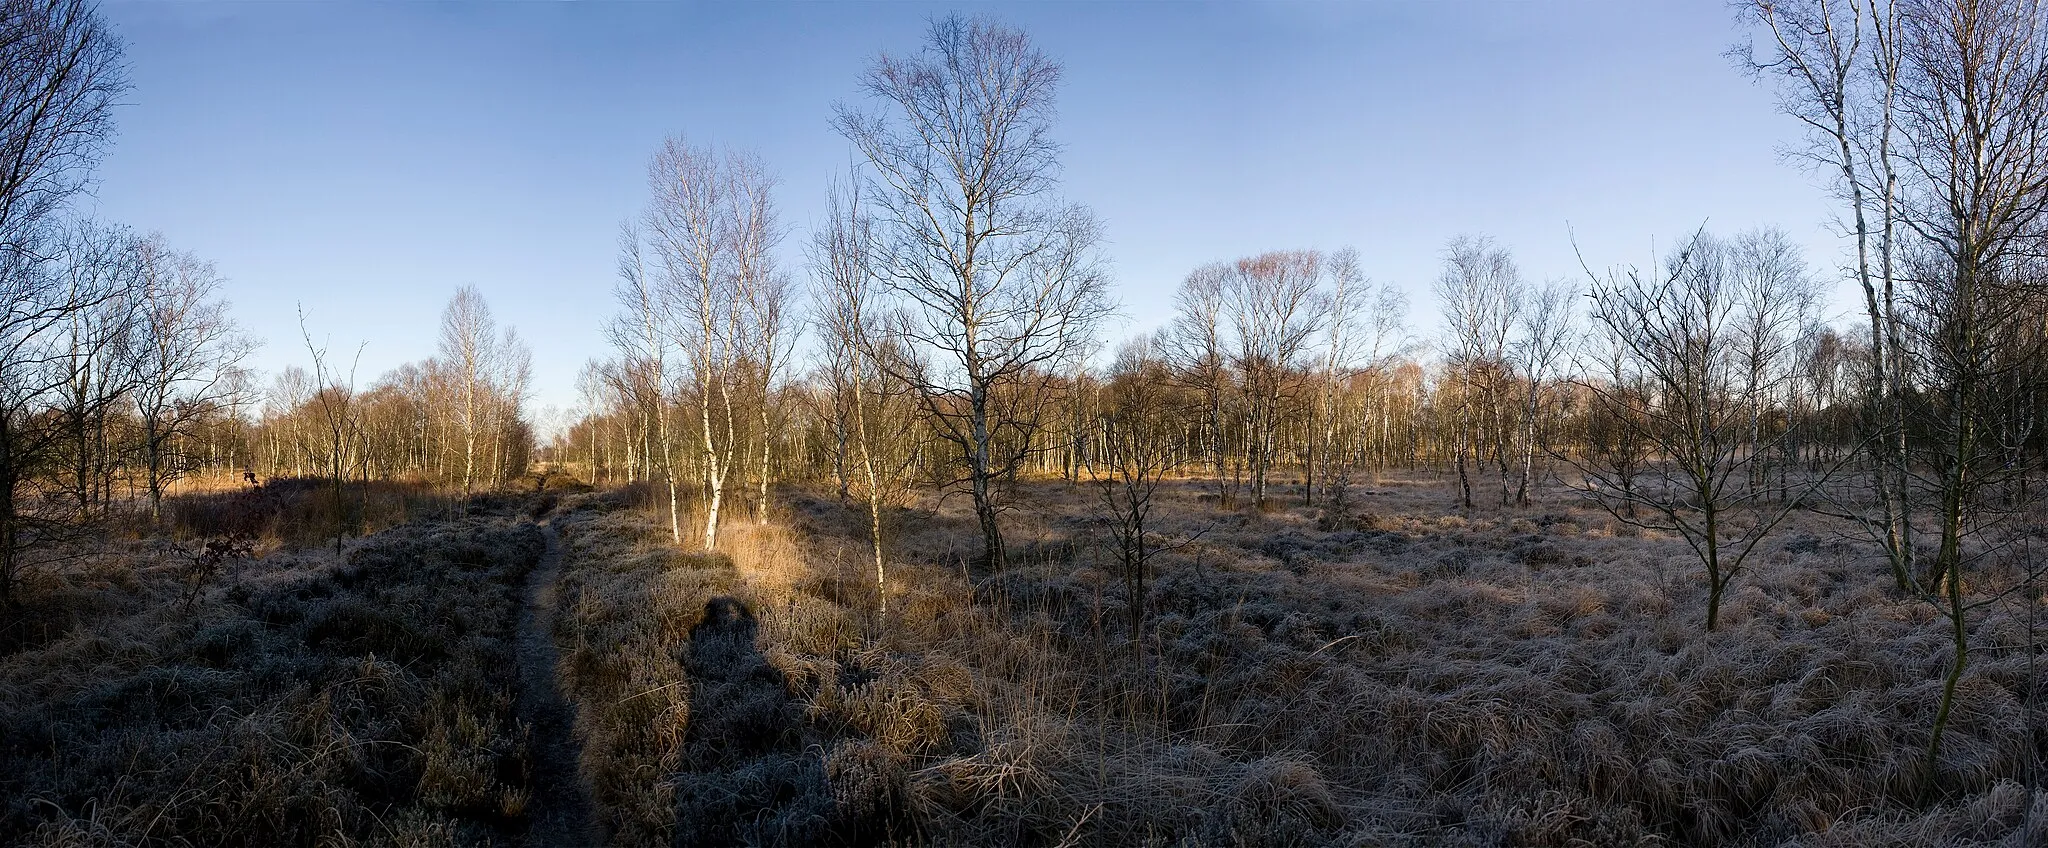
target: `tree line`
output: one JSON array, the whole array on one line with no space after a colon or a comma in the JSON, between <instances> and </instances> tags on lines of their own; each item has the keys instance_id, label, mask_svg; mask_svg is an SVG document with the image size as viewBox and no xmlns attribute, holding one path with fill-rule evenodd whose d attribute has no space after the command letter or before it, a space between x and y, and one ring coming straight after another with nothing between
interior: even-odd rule
<instances>
[{"instance_id":1,"label":"tree line","mask_svg":"<svg viewBox=\"0 0 2048 848\"><path fill-rule=\"evenodd\" d=\"M352 362L346 367L307 331L303 336L315 369L286 367L257 398L261 401L254 414L230 420L243 463L237 467L267 478L326 476L359 480L400 480L435 483L467 494L525 478L533 461L536 435L523 409L531 384L531 352L513 328L500 329L476 286L463 286L452 297L442 314L435 356L396 367L365 386L357 386Z\"/></svg>"}]
</instances>

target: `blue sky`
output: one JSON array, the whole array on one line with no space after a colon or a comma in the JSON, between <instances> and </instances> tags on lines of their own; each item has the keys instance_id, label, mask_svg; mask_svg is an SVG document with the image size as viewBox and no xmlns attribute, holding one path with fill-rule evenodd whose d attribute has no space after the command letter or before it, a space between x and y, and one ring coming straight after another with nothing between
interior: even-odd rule
<instances>
[{"instance_id":1,"label":"blue sky","mask_svg":"<svg viewBox=\"0 0 2048 848\"><path fill-rule=\"evenodd\" d=\"M666 134L754 150L783 177L778 203L792 230L782 256L801 278L801 244L850 149L828 126L834 102L858 101L857 76L878 51L915 51L928 18L954 6L910 3L519 4L111 3L102 10L125 40L133 87L118 113L119 135L87 206L90 214L151 231L218 264L239 321L267 343L256 363L267 371L308 361L295 324L302 304L314 333L348 350L363 342L362 379L431 353L440 308L459 285L477 284L502 322L517 326L535 350L536 408L574 403L574 377L587 359L604 356L618 224L642 208L646 160ZM1798 130L1722 53L1745 36L1722 3L1463 2L1197 4L1071 2L964 6L1023 28L1066 68L1057 137L1064 146L1064 192L1102 217L1124 314L1115 333L1154 328L1169 314L1172 288L1195 265L1273 249L1358 247L1367 273L1410 292L1412 330L1427 337L1438 325L1429 290L1445 241L1459 233L1488 233L1512 249L1531 280L1579 274L1571 235L1594 264L1641 262L1702 223L1726 232L1771 222L1787 228L1832 281L1846 254L1818 179L1779 156Z\"/></svg>"}]
</instances>

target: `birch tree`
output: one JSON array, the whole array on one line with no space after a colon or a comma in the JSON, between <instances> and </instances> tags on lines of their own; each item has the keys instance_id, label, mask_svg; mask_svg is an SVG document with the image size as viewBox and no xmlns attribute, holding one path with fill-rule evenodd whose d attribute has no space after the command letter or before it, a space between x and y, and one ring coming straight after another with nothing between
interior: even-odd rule
<instances>
[{"instance_id":1,"label":"birch tree","mask_svg":"<svg viewBox=\"0 0 2048 848\"><path fill-rule=\"evenodd\" d=\"M1502 505L1509 499L1505 428L1499 402L1506 369L1510 340L1521 311L1522 286L1519 271L1506 250L1485 237L1458 236L1445 249L1443 269L1434 286L1443 307L1449 333L1448 365L1455 385L1456 429L1453 450L1460 506L1473 507L1471 472L1490 440L1500 472Z\"/></svg>"},{"instance_id":2,"label":"birch tree","mask_svg":"<svg viewBox=\"0 0 2048 848\"><path fill-rule=\"evenodd\" d=\"M1318 383L1317 414L1305 483L1312 500L1319 484L1328 505L1341 511L1349 484L1350 462L1341 446L1341 393L1363 370L1380 367L1397 341L1406 310L1405 300L1395 287L1375 284L1363 274L1355 248L1345 248L1331 255L1326 266L1329 280Z\"/></svg>"},{"instance_id":3,"label":"birch tree","mask_svg":"<svg viewBox=\"0 0 2048 848\"><path fill-rule=\"evenodd\" d=\"M648 313L679 356L694 399L697 460L703 486L705 548L715 548L729 484L740 456L743 407L750 395L763 406L762 430L767 430L777 365L788 352L787 282L773 265L772 252L782 233L770 196L776 180L754 156L693 146L678 136L668 139L650 164L649 181L654 194L645 216L648 243L653 252L653 306ZM761 493L765 500L769 433L763 432ZM671 515L676 514L675 491L671 489Z\"/></svg>"},{"instance_id":4,"label":"birch tree","mask_svg":"<svg viewBox=\"0 0 2048 848\"><path fill-rule=\"evenodd\" d=\"M639 439L628 439L629 449L637 444L641 465L650 473L658 469L666 489L672 543L682 543L675 436L672 431L670 369L673 346L664 324L671 314L667 293L650 273L644 258L642 232L630 223L621 227L616 296L621 311L606 328L611 341L622 358L601 373L616 395L639 417Z\"/></svg>"},{"instance_id":5,"label":"birch tree","mask_svg":"<svg viewBox=\"0 0 2048 848\"><path fill-rule=\"evenodd\" d=\"M1970 660L1965 573L1981 559L1965 541L1985 537L2002 522L1984 495L2009 475L2004 444L2014 425L1998 395L2021 365L2041 355L2038 308L2044 218L2048 220L2048 17L2037 0L1984 0L1950 4L1923 0L1902 4L1897 118L1903 149L1903 222L1922 242L1913 274L1906 323L1925 397L1909 423L1927 436L1909 466L1925 470L1937 548L1922 589L1940 593L1938 606L1948 621L1952 651L1928 759L1938 764L1941 736L1953 711L1956 687Z\"/></svg>"},{"instance_id":6,"label":"birch tree","mask_svg":"<svg viewBox=\"0 0 2048 848\"><path fill-rule=\"evenodd\" d=\"M1548 445L1543 443L1544 402L1560 380L1575 336L1574 308L1579 290L1567 282L1551 281L1533 291L1515 317L1519 333L1509 355L1522 385L1521 424L1518 480L1513 501L1520 506L1528 506L1536 455L1549 453Z\"/></svg>"},{"instance_id":7,"label":"birch tree","mask_svg":"<svg viewBox=\"0 0 2048 848\"><path fill-rule=\"evenodd\" d=\"M903 307L884 332L901 347L921 354L924 367L901 367L893 375L914 387L939 435L956 449L983 536L983 561L998 570L1004 562L997 484L1031 453L1042 392L1004 390L1065 367L1084 350L1108 307L1104 276L1095 252L1101 229L1090 211L1056 199L1059 146L1050 138L1060 66L1035 48L1024 33L985 19L950 16L933 21L920 53L906 58L882 54L860 81L877 110L839 107L834 123L863 160L868 183L863 193L878 230L880 288L886 300Z\"/></svg>"},{"instance_id":8,"label":"birch tree","mask_svg":"<svg viewBox=\"0 0 2048 848\"><path fill-rule=\"evenodd\" d=\"M1296 390L1302 361L1325 316L1329 299L1320 287L1324 257L1315 251L1285 251L1238 260L1226 280L1224 299L1226 314L1237 345L1230 362L1238 374L1246 402L1246 442L1251 471L1251 495L1255 506L1266 505L1267 481L1278 454L1277 437L1283 411L1282 406Z\"/></svg>"},{"instance_id":9,"label":"birch tree","mask_svg":"<svg viewBox=\"0 0 2048 848\"><path fill-rule=\"evenodd\" d=\"M901 355L882 328L874 222L865 215L857 183L843 196L836 189L827 200L827 224L814 233L810 248L816 295L818 336L844 396L835 402L844 404L847 430L841 449L849 442L858 461L861 496L867 516L879 616L888 615L888 576L885 543L885 509L907 492L911 462L909 410L904 407L911 388L890 375L905 370Z\"/></svg>"},{"instance_id":10,"label":"birch tree","mask_svg":"<svg viewBox=\"0 0 2048 848\"><path fill-rule=\"evenodd\" d=\"M487 436L491 413L492 378L502 363L496 323L484 298L474 285L460 287L443 311L438 341L439 358L453 379L455 393L453 409L463 442L461 484L465 497L473 492L477 476L479 441Z\"/></svg>"},{"instance_id":11,"label":"birch tree","mask_svg":"<svg viewBox=\"0 0 2048 848\"><path fill-rule=\"evenodd\" d=\"M791 282L775 263L773 252L785 233L771 194L778 180L750 155L728 158L726 176L730 187L729 220L727 234L737 306L736 322L740 365L749 375L751 401L756 405L758 451L754 455L757 484L755 522L766 522L773 463L777 388L795 340L795 325L790 316Z\"/></svg>"},{"instance_id":12,"label":"birch tree","mask_svg":"<svg viewBox=\"0 0 2048 848\"><path fill-rule=\"evenodd\" d=\"M1877 512L1860 519L1885 546L1897 589L1908 590L1915 569L1906 393L1909 367L1897 271L1902 221L1898 111L1903 9L1891 0L1748 0L1740 5L1742 17L1769 35L1762 53L1749 46L1731 52L1743 68L1778 85L1781 109L1808 129L1807 144L1789 152L1825 173L1843 201L1847 228L1856 242L1853 272L1862 294L1869 341L1866 395L1872 400L1867 445Z\"/></svg>"}]
</instances>

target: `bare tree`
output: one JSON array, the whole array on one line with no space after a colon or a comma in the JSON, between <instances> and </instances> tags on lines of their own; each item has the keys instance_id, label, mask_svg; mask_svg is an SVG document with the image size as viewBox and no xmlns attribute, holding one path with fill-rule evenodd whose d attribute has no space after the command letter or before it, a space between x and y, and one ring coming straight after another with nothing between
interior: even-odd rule
<instances>
[{"instance_id":1,"label":"bare tree","mask_svg":"<svg viewBox=\"0 0 2048 848\"><path fill-rule=\"evenodd\" d=\"M622 383L613 377L619 363L590 361L579 374L577 385L582 414L580 422L573 422L563 436L573 442L581 439L584 449L584 462L591 484L602 487L609 483L614 473L623 465L630 466L630 461L622 462L611 450L620 440L630 447L634 440L608 438L603 431L606 423L602 417L609 410L632 409L636 406L624 393L616 390Z\"/></svg>"},{"instance_id":2,"label":"bare tree","mask_svg":"<svg viewBox=\"0 0 2048 848\"><path fill-rule=\"evenodd\" d=\"M473 492L481 470L493 485L526 470L507 464L506 433L524 426L521 411L531 370L531 353L512 327L500 333L486 301L474 285L460 287L444 309L438 341L438 362L433 364L451 379L454 399L451 411L463 438L461 484L465 496Z\"/></svg>"},{"instance_id":3,"label":"bare tree","mask_svg":"<svg viewBox=\"0 0 2048 848\"><path fill-rule=\"evenodd\" d=\"M1791 153L1828 173L1845 203L1848 227L1856 242L1854 274L1864 295L1870 350L1867 390L1873 412L1867 445L1878 514L1860 518L1884 544L1898 589L1908 590L1914 568L1906 396L1908 367L1896 274L1901 218L1897 105L1900 78L1902 9L1891 0L1746 0L1741 14L1770 34L1770 47L1760 56L1749 46L1730 52L1751 73L1778 81L1781 108L1809 129L1809 145Z\"/></svg>"},{"instance_id":4,"label":"bare tree","mask_svg":"<svg viewBox=\"0 0 2048 848\"><path fill-rule=\"evenodd\" d=\"M1379 345L1392 330L1394 321L1386 313L1388 289L1377 302L1362 272L1355 249L1345 248L1332 255L1326 265L1332 286L1325 300L1326 316L1322 323L1323 348L1317 383L1312 442L1307 452L1304 479L1305 502L1315 503L1319 487L1331 494L1333 500L1341 500L1348 484L1348 473L1337 466L1341 463L1338 447L1340 386L1350 377L1363 351L1367 360L1377 359Z\"/></svg>"},{"instance_id":5,"label":"bare tree","mask_svg":"<svg viewBox=\"0 0 2048 848\"><path fill-rule=\"evenodd\" d=\"M2038 0L1860 0L1755 0L1744 13L1771 33L1772 49L1760 60L1743 55L1746 65L1781 80L1785 110L1809 126L1814 144L1802 153L1829 170L1844 195L1857 244L1857 271L1870 321L1868 406L1875 411L1868 436L1879 510L1876 516L1851 515L1876 530L1887 551L1897 587L1932 600L1948 622L1953 652L1929 749L1929 762L1938 762L1940 742L1969 653L1964 573L1992 546L1968 543L1995 536L2002 514L1984 495L2001 489L2011 470L2012 444L2033 418L1997 395L2021 384L2032 340L2029 265L2041 256L2042 219L2048 205L2048 25ZM1916 555L1915 537L1929 532L1939 540L1931 563Z\"/></svg>"},{"instance_id":6,"label":"bare tree","mask_svg":"<svg viewBox=\"0 0 2048 848\"><path fill-rule=\"evenodd\" d=\"M1450 332L1449 364L1459 388L1456 397L1457 429L1454 453L1461 506L1473 507L1472 488L1468 463L1477 463L1484 448L1480 429L1487 427L1501 475L1502 505L1509 500L1506 448L1507 436L1500 403L1507 371L1510 340L1522 308L1520 274L1508 252L1486 237L1458 236L1445 248L1444 267L1434 287L1442 303Z\"/></svg>"},{"instance_id":7,"label":"bare tree","mask_svg":"<svg viewBox=\"0 0 2048 848\"><path fill-rule=\"evenodd\" d=\"M1210 263L1190 273L1175 294L1176 315L1159 341L1164 354L1173 367L1174 374L1202 397L1201 446L1209 461L1219 503L1228 506L1234 499L1236 488L1228 483L1236 478L1226 473L1224 445L1225 398L1231 389L1224 310L1226 281L1231 271L1226 263Z\"/></svg>"},{"instance_id":8,"label":"bare tree","mask_svg":"<svg viewBox=\"0 0 2048 848\"><path fill-rule=\"evenodd\" d=\"M1632 431L1630 438L1648 447L1647 481L1617 479L1609 466L1579 462L1585 494L1624 523L1673 533L1683 539L1699 558L1708 579L1707 630L1718 627L1721 597L1761 542L1799 502L1796 498L1766 504L1763 491L1747 485L1749 469L1766 458L1783 434L1782 429L1761 433L1752 426L1752 411L1790 377L1787 363L1774 358L1761 380L1750 380L1743 346L1743 314L1754 307L1759 292L1732 279L1727 249L1702 231L1669 256L1662 275L1648 276L1633 269L1590 276L1594 326L1617 354L1618 381L1583 384L1615 425Z\"/></svg>"},{"instance_id":9,"label":"bare tree","mask_svg":"<svg viewBox=\"0 0 2048 848\"><path fill-rule=\"evenodd\" d=\"M359 409L356 387L356 373L365 344L359 345L345 373L330 358L328 345L313 341L302 310L300 314L301 335L313 364L311 391L307 403L316 410L322 440L318 447L331 488L336 519L335 548L340 553L349 526L347 501L345 489L351 469L358 459L357 442L360 436Z\"/></svg>"},{"instance_id":10,"label":"bare tree","mask_svg":"<svg viewBox=\"0 0 2048 848\"><path fill-rule=\"evenodd\" d=\"M1297 391L1302 362L1323 320L1329 300L1321 288L1323 256L1314 250L1269 253L1236 262L1227 278L1224 295L1225 311L1237 344L1231 363L1240 378L1239 384L1245 398L1247 450L1251 466L1252 500L1257 507L1266 504L1268 476L1278 456L1277 434L1281 426L1282 406Z\"/></svg>"},{"instance_id":11,"label":"bare tree","mask_svg":"<svg viewBox=\"0 0 2048 848\"><path fill-rule=\"evenodd\" d=\"M477 468L477 445L486 428L490 373L496 368L496 325L487 304L475 285L466 285L459 288L443 310L438 341L440 358L454 378L456 395L453 407L463 438L462 490L465 496L473 492Z\"/></svg>"},{"instance_id":12,"label":"bare tree","mask_svg":"<svg viewBox=\"0 0 2048 848\"><path fill-rule=\"evenodd\" d=\"M47 414L53 408L74 407L79 417L97 421L126 396L126 380L94 382L82 395L65 396L81 388L74 382L73 335L67 332L79 322L119 316L102 308L133 296L129 278L119 275L73 275L18 253L1 253L0 280L0 375L0 604L14 604L16 583L25 571L43 564L60 542L74 537L80 515L75 508L52 513L31 490L34 474L61 454L71 432L62 415ZM109 332L111 328L84 330L88 336ZM89 254L74 257L81 261L97 261Z\"/></svg>"},{"instance_id":13,"label":"bare tree","mask_svg":"<svg viewBox=\"0 0 2048 848\"><path fill-rule=\"evenodd\" d=\"M34 253L49 220L86 182L113 130L111 109L115 99L126 89L120 43L86 0L6 0L0 3L0 59L0 251L10 255Z\"/></svg>"},{"instance_id":14,"label":"bare tree","mask_svg":"<svg viewBox=\"0 0 2048 848\"><path fill-rule=\"evenodd\" d=\"M854 473L849 464L855 455L857 382L858 351L850 335L840 328L842 322L830 314L824 297L815 293L812 299L818 306L809 319L814 325L814 335L819 339L812 381L822 381L822 390L803 393L815 416L827 430L830 444L827 450L838 500L843 504L851 501ZM817 269L823 264L813 258L814 292L824 287ZM819 239L814 232L813 244Z\"/></svg>"},{"instance_id":15,"label":"bare tree","mask_svg":"<svg viewBox=\"0 0 2048 848\"><path fill-rule=\"evenodd\" d=\"M743 391L741 372L749 337L740 287L756 281L748 276L766 267L765 251L772 240L772 219L733 211L753 204L751 198L764 195L773 180L749 158L737 155L722 157L712 149L692 147L680 138L670 138L650 163L650 184L655 193L647 214L648 230L662 275L660 281L665 332L683 356L694 387L705 500L704 547L715 548L728 480L733 472L739 439L736 396ZM763 230L749 233L735 227L741 221Z\"/></svg>"},{"instance_id":16,"label":"bare tree","mask_svg":"<svg viewBox=\"0 0 2048 848\"><path fill-rule=\"evenodd\" d=\"M1049 138L1060 66L1033 47L1025 34L984 19L965 20L956 15L933 21L922 53L911 58L880 56L863 77L863 89L885 107L875 114L840 107L834 124L862 155L870 178L866 198L877 227L883 293L904 308L886 330L890 339L932 357L926 368L903 368L894 375L915 386L940 436L957 447L982 531L985 561L995 569L1004 563L996 486L1031 450L1041 392L1010 392L1020 405L1006 407L1003 389L1070 363L1091 339L1096 321L1109 310L1095 251L1100 227L1087 209L1055 201L1058 146Z\"/></svg>"},{"instance_id":17,"label":"bare tree","mask_svg":"<svg viewBox=\"0 0 2048 848\"><path fill-rule=\"evenodd\" d=\"M228 304L218 296L222 280L212 265L187 253L170 250L157 236L139 245L138 312L132 349L134 360L133 405L142 426L141 442L152 521L159 521L165 488L188 472L190 460L178 447L200 423L218 416L233 401L242 384L241 363L254 348L228 315Z\"/></svg>"},{"instance_id":18,"label":"bare tree","mask_svg":"<svg viewBox=\"0 0 2048 848\"><path fill-rule=\"evenodd\" d=\"M54 343L72 317L122 294L117 287L93 285L83 290L49 270L42 254L54 215L84 185L112 131L111 104L124 88L120 44L85 0L7 0L0 9L0 129L0 603L13 604L15 581L57 524L54 518L36 514L21 499L29 472L61 445L61 433L42 412L70 375L58 366L66 351Z\"/></svg>"},{"instance_id":19,"label":"bare tree","mask_svg":"<svg viewBox=\"0 0 2048 848\"><path fill-rule=\"evenodd\" d=\"M639 229L630 224L622 226L618 267L620 279L615 295L623 312L607 327L610 339L623 358L606 375L619 397L637 411L640 418L639 454L648 469L659 468L666 486L672 542L680 544L681 538L676 447L671 425L669 360L673 345L663 328L670 313L665 290L649 272L642 253L643 238ZM658 451L659 463L652 459Z\"/></svg>"},{"instance_id":20,"label":"bare tree","mask_svg":"<svg viewBox=\"0 0 2048 848\"><path fill-rule=\"evenodd\" d=\"M849 441L858 453L862 498L867 511L879 616L887 616L887 572L885 550L885 509L905 493L910 479L909 468L916 456L909 448L909 410L905 408L911 387L890 375L905 370L901 353L880 330L876 233L873 220L865 216L857 182L844 197L835 189L827 202L827 223L814 234L810 252L815 279L819 337L840 392L849 431L842 440L841 454Z\"/></svg>"},{"instance_id":21,"label":"bare tree","mask_svg":"<svg viewBox=\"0 0 2048 848\"><path fill-rule=\"evenodd\" d=\"M1653 390L1641 369L1636 367L1626 341L1610 333L1596 331L1586 340L1585 359L1578 368L1578 379L1599 388L1580 388L1597 399L1586 412L1580 462L1597 470L1580 467L1582 482L1594 481L1613 492L1609 497L1625 521L1636 518L1642 471L1651 459L1650 425L1643 412L1650 407Z\"/></svg>"},{"instance_id":22,"label":"bare tree","mask_svg":"<svg viewBox=\"0 0 2048 848\"><path fill-rule=\"evenodd\" d=\"M126 395L136 373L130 364L138 299L133 296L140 264L135 258L136 239L125 229L80 220L64 230L56 261L68 290L77 293L109 292L114 294L66 316L57 346L66 378L54 408L63 421L69 498L75 503L80 522L103 515L112 499L112 490L120 463L120 446L108 442L111 414Z\"/></svg>"},{"instance_id":23,"label":"bare tree","mask_svg":"<svg viewBox=\"0 0 2048 848\"><path fill-rule=\"evenodd\" d=\"M1787 379L1786 369L1811 324L1818 293L1799 251L1780 229L1764 228L1740 234L1730 242L1715 247L1733 285L1741 291L1734 323L1744 394L1749 400L1748 423L1752 445L1765 445L1764 431L1774 411L1786 409L1792 404L1788 393L1796 389L1798 381ZM1750 463L1748 486L1760 489L1766 484L1771 457Z\"/></svg>"},{"instance_id":24,"label":"bare tree","mask_svg":"<svg viewBox=\"0 0 2048 848\"><path fill-rule=\"evenodd\" d=\"M304 448L308 442L300 417L293 414L311 401L315 389L311 377L302 367L288 366L277 373L265 395L264 407L265 429L271 443L270 454L271 458L270 477L280 476L285 467L282 458L288 452L291 457L291 477L305 477L305 463L309 454Z\"/></svg>"},{"instance_id":25,"label":"bare tree","mask_svg":"<svg viewBox=\"0 0 2048 848\"><path fill-rule=\"evenodd\" d=\"M507 327L498 345L497 368L492 377L491 417L493 446L493 480L498 483L525 476L529 471L535 445L533 428L525 413L525 404L529 399L532 381L532 351L513 327Z\"/></svg>"},{"instance_id":26,"label":"bare tree","mask_svg":"<svg viewBox=\"0 0 2048 848\"><path fill-rule=\"evenodd\" d=\"M1146 583L1150 557L1160 549L1148 526L1159 486L1180 465L1169 443L1180 411L1171 401L1165 363L1157 356L1150 339L1142 336L1121 346L1103 388L1095 455L1086 466L1099 495L1098 509L1114 540L1127 596L1133 657L1143 648L1141 639L1146 607Z\"/></svg>"},{"instance_id":27,"label":"bare tree","mask_svg":"<svg viewBox=\"0 0 2048 848\"><path fill-rule=\"evenodd\" d=\"M2026 295L2038 290L2044 216L2048 211L2048 17L2037 0L1985 0L1963 3L1903 3L1899 34L1901 63L1896 105L1905 165L1904 222L1922 242L1913 275L1908 330L1924 395L1912 425L1929 436L1912 465L1925 467L1939 545L1923 588L1940 590L1942 612L1948 619L1953 652L1928 754L1937 764L1942 733L1951 714L1956 686L1969 660L1965 570L1976 558L1965 540L1983 537L1996 521L1983 496L2001 480L2006 453L1999 442L2014 432L1996 396L2017 365L2041 353L2015 349L2015 345L2038 344L2038 303Z\"/></svg>"},{"instance_id":28,"label":"bare tree","mask_svg":"<svg viewBox=\"0 0 2048 848\"><path fill-rule=\"evenodd\" d=\"M1552 281L1536 289L1528 298L1516 317L1519 335L1509 355L1523 387L1518 480L1514 500L1517 505L1528 506L1535 456L1549 453L1548 445L1542 443L1545 432L1542 424L1545 402L1563 375L1562 371L1576 335L1574 303L1578 294L1577 288L1565 281Z\"/></svg>"},{"instance_id":29,"label":"bare tree","mask_svg":"<svg viewBox=\"0 0 2048 848\"><path fill-rule=\"evenodd\" d=\"M756 404L758 448L756 470L758 488L755 513L757 523L766 522L771 474L777 385L795 340L794 325L789 316L790 280L775 265L773 251L785 233L770 194L778 180L751 156L731 156L726 165L730 192L728 238L736 300L737 357L750 376L752 401Z\"/></svg>"}]
</instances>

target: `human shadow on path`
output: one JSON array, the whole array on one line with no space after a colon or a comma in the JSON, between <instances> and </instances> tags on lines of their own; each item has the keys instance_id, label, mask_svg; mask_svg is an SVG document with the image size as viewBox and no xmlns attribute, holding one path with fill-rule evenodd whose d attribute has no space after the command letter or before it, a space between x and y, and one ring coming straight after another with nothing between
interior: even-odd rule
<instances>
[{"instance_id":1,"label":"human shadow on path","mask_svg":"<svg viewBox=\"0 0 2048 848\"><path fill-rule=\"evenodd\" d=\"M768 662L756 645L759 626L751 610L739 599L723 596L708 601L703 620L692 629L685 666L691 681L690 713L680 773L675 777L678 845L780 844L833 843L833 802L819 748L805 721L803 705L792 696L785 676Z\"/></svg>"}]
</instances>

